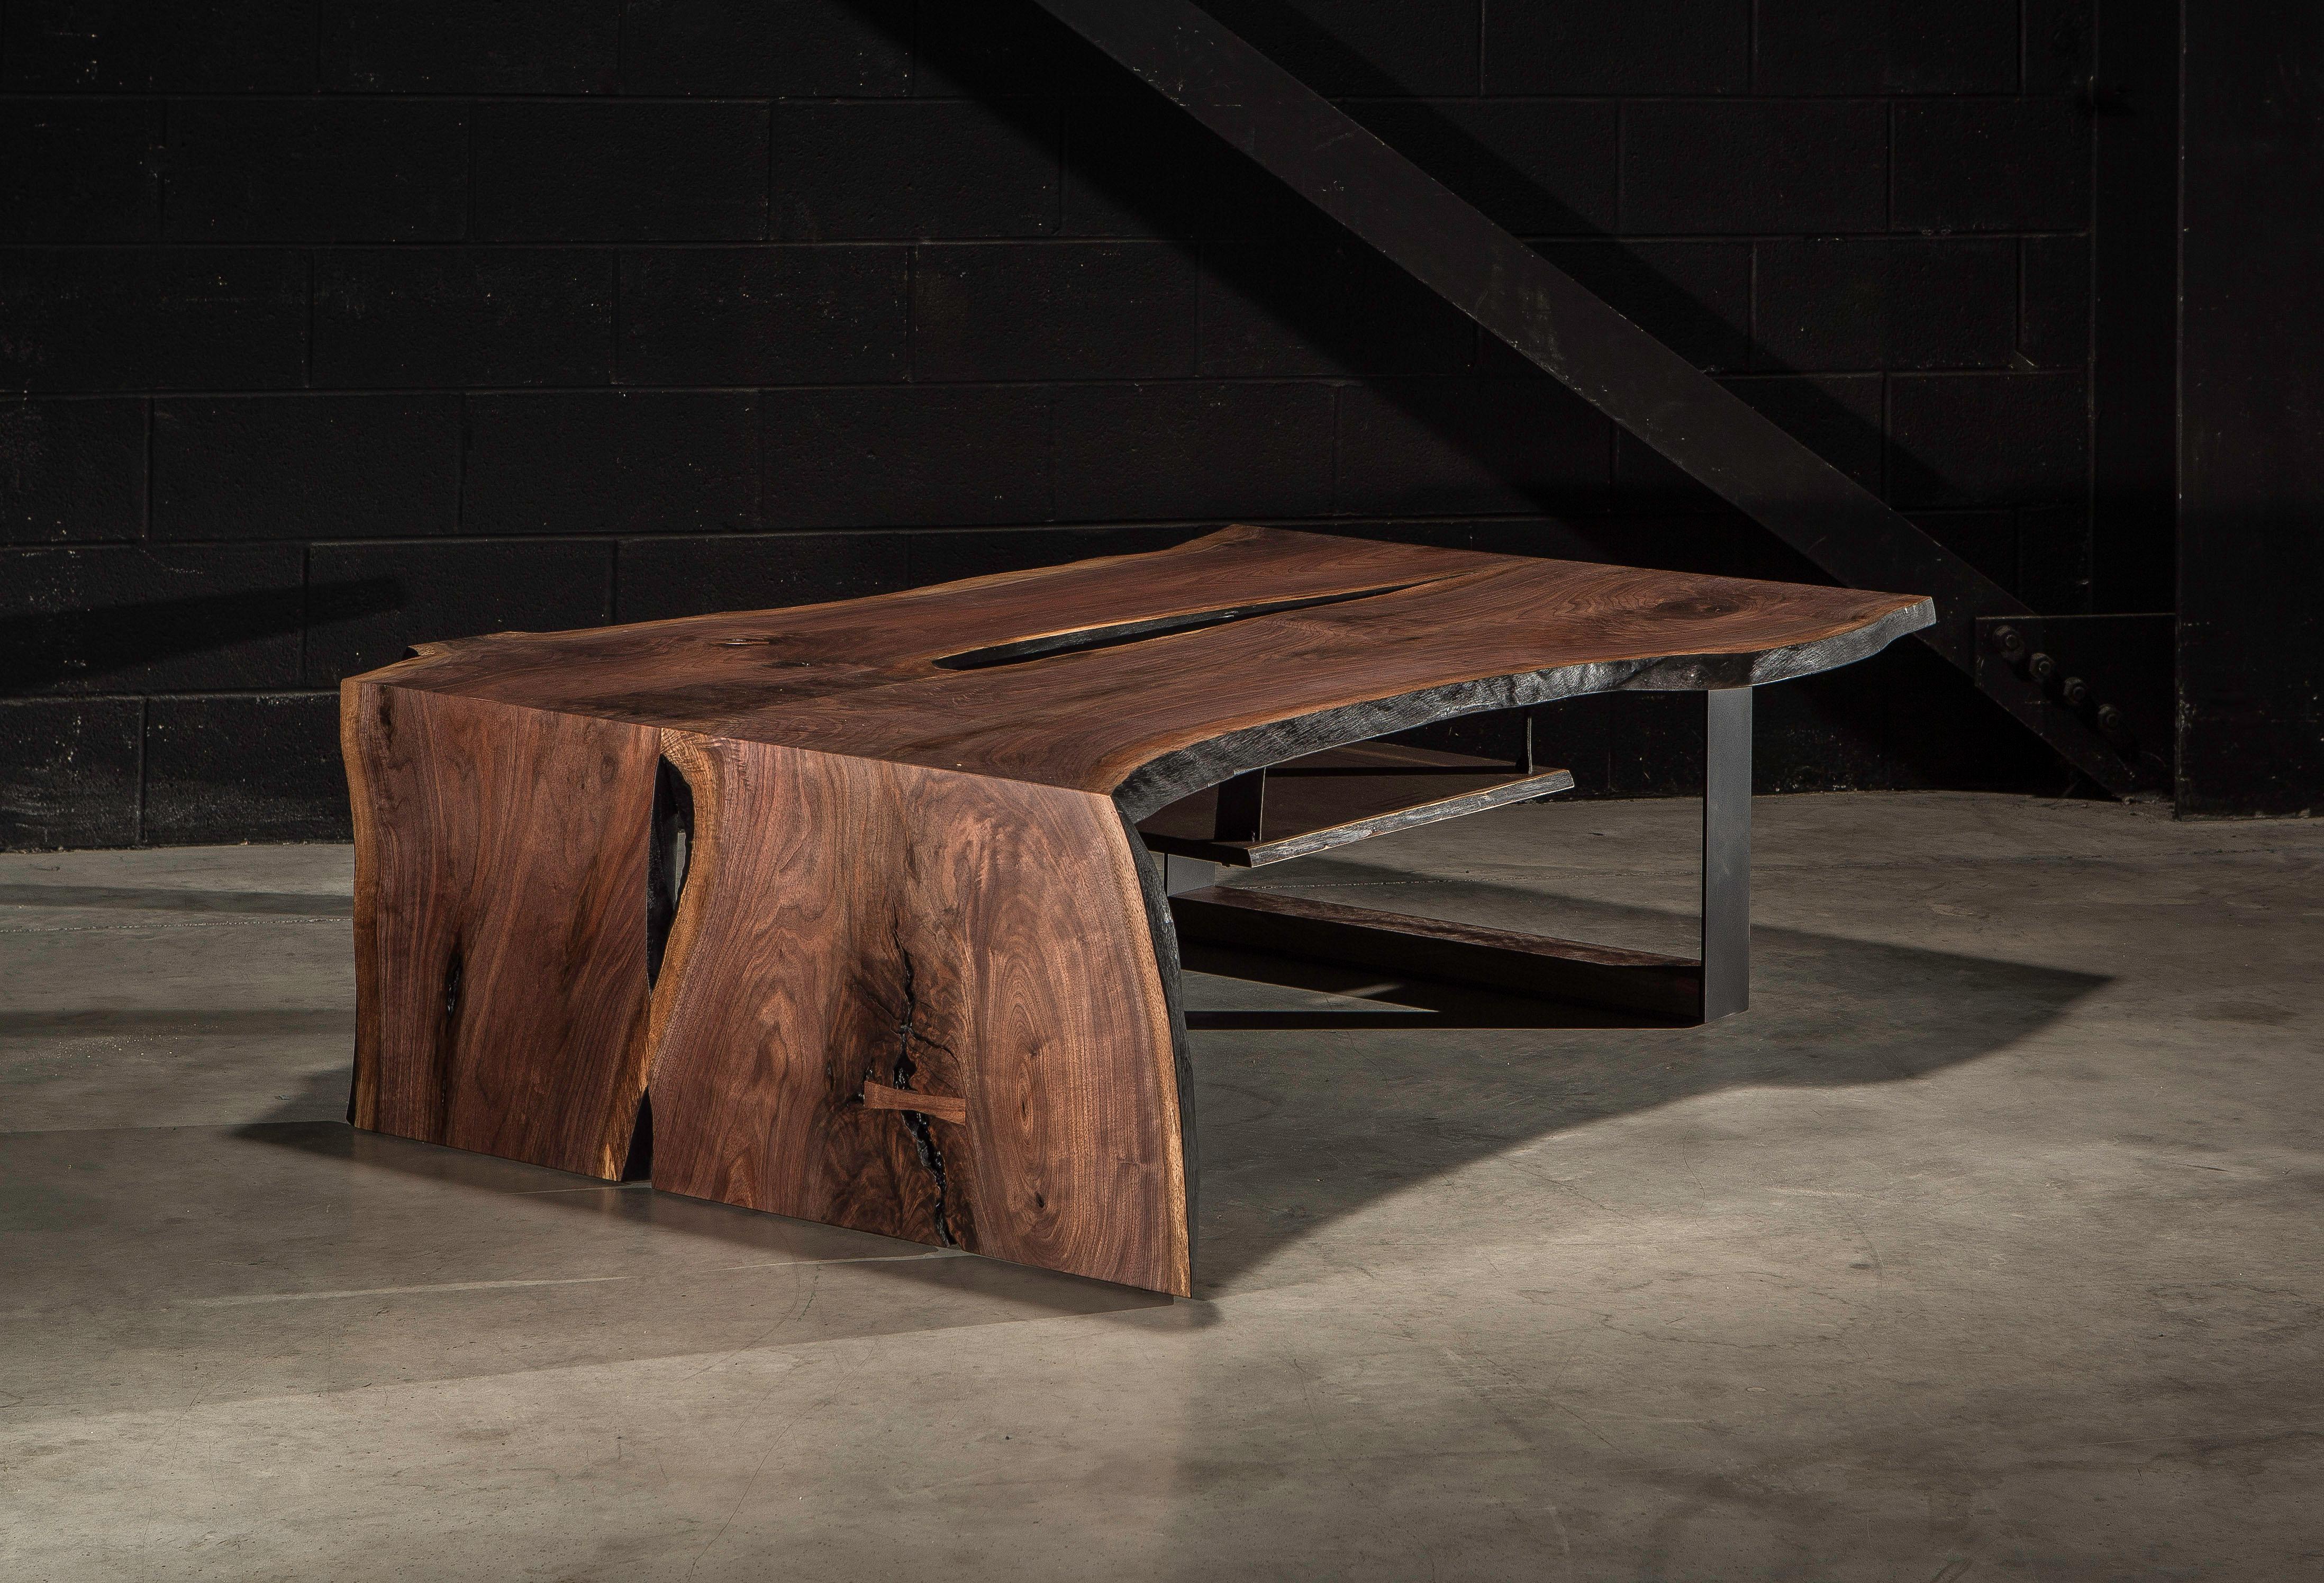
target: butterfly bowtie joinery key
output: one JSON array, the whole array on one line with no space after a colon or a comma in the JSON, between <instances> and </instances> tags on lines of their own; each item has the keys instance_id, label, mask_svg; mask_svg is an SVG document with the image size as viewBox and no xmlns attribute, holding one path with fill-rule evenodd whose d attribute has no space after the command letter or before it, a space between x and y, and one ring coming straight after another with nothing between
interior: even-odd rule
<instances>
[{"instance_id":1,"label":"butterfly bowtie joinery key","mask_svg":"<svg viewBox=\"0 0 2324 1583\"><path fill-rule=\"evenodd\" d=\"M1183 1295L1192 1290L1192 1102L1176 969L1181 937L1702 1020L1747 1004L1750 688L1857 661L1933 618L1927 598L1235 528L1176 547L817 606L439 643L344 684L342 727L355 813L358 1023L353 1117L357 1126L610 1179L622 1174L648 1114L654 1187ZM1208 884L1215 866L1254 866L1566 788L1572 777L1529 762L1487 763L1375 740L1444 717L1625 688L1707 693L1704 949L1699 964Z\"/></svg>"}]
</instances>

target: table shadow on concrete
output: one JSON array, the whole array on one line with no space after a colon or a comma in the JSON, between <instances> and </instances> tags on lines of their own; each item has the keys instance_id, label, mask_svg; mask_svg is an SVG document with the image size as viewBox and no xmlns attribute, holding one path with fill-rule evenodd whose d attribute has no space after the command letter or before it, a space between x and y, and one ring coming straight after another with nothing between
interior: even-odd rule
<instances>
[{"instance_id":1,"label":"table shadow on concrete","mask_svg":"<svg viewBox=\"0 0 2324 1583\"><path fill-rule=\"evenodd\" d=\"M1380 1199L1520 1145L1617 1117L1738 1088L1850 1088L1916 1078L2005 1050L2049 1024L2108 979L2095 974L1765 926L1754 929L1755 999L1751 1011L1711 1025L1681 1027L1584 1008L1482 997L1442 1014L1308 993L1286 1008L1282 987L1189 975L1201 1162L1197 1294L1208 1298L1236 1288L1269 1260ZM1668 938L1682 920L1649 910L1480 884L1439 881L1412 886L1441 916L1498 924L1554 914L1560 933L1591 939ZM1262 977L1285 964L1267 958L1250 964ZM1233 967L1231 957L1205 953L1206 965Z\"/></svg>"},{"instance_id":2,"label":"table shadow on concrete","mask_svg":"<svg viewBox=\"0 0 2324 1583\"><path fill-rule=\"evenodd\" d=\"M1841 1087L1912 1079L2004 1049L2044 1026L2107 979L2091 974L1764 926L1755 930L1755 1008L1720 1023L1690 1028L1582 1008L1480 995L1465 1014L1379 1005L1322 993L1333 969L1315 974L1314 992L1286 991L1191 974L1200 1173L1196 1274L1199 1299L1232 1291L1274 1257L1381 1198L1545 1136L1740 1086ZM609 1199L600 1184L534 1167L316 1123L268 1120L242 1129L242 1137L489 1192L556 1198L577 1212L618 1214L663 1228L748 1245L836 1238L869 1256L918 1245L632 1188ZM1670 913L1488 884L1438 881L1417 886L1442 912L1490 921L1550 913L1587 938L1671 934ZM958 1291L964 1282L1074 1314L1134 1309L1159 1301L1128 1289L987 1261L885 1265L882 1275ZM343 1104L345 1078L322 1075L280 1115L312 1117L318 1104Z\"/></svg>"},{"instance_id":3,"label":"table shadow on concrete","mask_svg":"<svg viewBox=\"0 0 2324 1583\"><path fill-rule=\"evenodd\" d=\"M521 1199L654 1234L709 1241L807 1265L863 1265L883 1279L917 1284L939 1292L1031 1302L1057 1316L1167 1306L1170 1299L1137 1289L880 1236L654 1190L643 1180L615 1183L498 1157L311 1120L265 1120L234 1129L238 1140L302 1153L490 1198ZM309 1078L309 1094L281 1107L292 1115L331 1095L344 1106L346 1079L325 1075ZM866 1335L921 1327L874 1326Z\"/></svg>"}]
</instances>

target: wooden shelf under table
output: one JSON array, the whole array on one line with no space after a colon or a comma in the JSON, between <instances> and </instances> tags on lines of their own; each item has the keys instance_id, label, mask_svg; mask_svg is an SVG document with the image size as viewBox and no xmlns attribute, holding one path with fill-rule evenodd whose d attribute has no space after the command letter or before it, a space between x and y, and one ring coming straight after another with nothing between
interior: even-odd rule
<instances>
[{"instance_id":1,"label":"wooden shelf under table","mask_svg":"<svg viewBox=\"0 0 2324 1583\"><path fill-rule=\"evenodd\" d=\"M1190 795L1157 811L1138 826L1149 848L1157 852L1241 867L1261 866L1387 834L1570 790L1575 782L1568 770L1522 770L1513 764L1392 743L1370 742L1307 754ZM1259 831L1237 837L1222 835L1222 799L1259 803Z\"/></svg>"}]
</instances>

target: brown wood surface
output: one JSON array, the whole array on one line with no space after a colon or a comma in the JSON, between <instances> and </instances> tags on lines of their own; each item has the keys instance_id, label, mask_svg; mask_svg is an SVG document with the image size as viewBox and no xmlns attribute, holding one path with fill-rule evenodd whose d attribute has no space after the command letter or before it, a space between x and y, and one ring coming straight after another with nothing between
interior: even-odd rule
<instances>
[{"instance_id":1,"label":"brown wood surface","mask_svg":"<svg viewBox=\"0 0 2324 1583\"><path fill-rule=\"evenodd\" d=\"M670 1190L1181 1294L1191 1289L1173 1028L1127 837L1110 801L1096 794L672 732L663 748L695 788L695 851L653 997L654 1185ZM869 1099L868 1084L932 1097L917 1113L892 1094Z\"/></svg>"},{"instance_id":2,"label":"brown wood surface","mask_svg":"<svg viewBox=\"0 0 2324 1583\"><path fill-rule=\"evenodd\" d=\"M862 1088L862 1103L870 1108L916 1114L957 1125L965 1125L968 1117L965 1098L936 1095L891 1086L867 1078Z\"/></svg>"},{"instance_id":3,"label":"brown wood surface","mask_svg":"<svg viewBox=\"0 0 2324 1583\"><path fill-rule=\"evenodd\" d=\"M1448 921L1379 912L1313 898L1241 888L1204 887L1170 897L1170 906L1184 939L1327 962L1370 967L1406 976L1474 984L1487 988L1691 1020L1701 1015L1702 975L1699 961L1613 947L1536 936Z\"/></svg>"},{"instance_id":4,"label":"brown wood surface","mask_svg":"<svg viewBox=\"0 0 2324 1583\"><path fill-rule=\"evenodd\" d=\"M1389 699L1515 677L1545 677L1543 697L1612 688L1729 686L1779 680L1858 658L1932 618L1923 597L1416 547L1239 526L1154 554L1107 558L815 606L706 616L596 630L470 638L374 675L398 684L694 732L1114 793L1139 770L1185 749ZM1101 638L1125 626L1344 593L1366 596L965 671L939 662L1071 632ZM1532 700L1497 694L1416 703L1407 720L1353 719L1332 740L1302 740L1295 729L1250 743L1244 769L1468 708ZM1213 773L1171 788L1171 797L1225 777Z\"/></svg>"},{"instance_id":5,"label":"brown wood surface","mask_svg":"<svg viewBox=\"0 0 2324 1583\"><path fill-rule=\"evenodd\" d=\"M1728 688L1784 679L1859 658L1931 618L1925 599L1232 528L1153 555L1110 558L846 602L569 633L500 634L447 643L346 684L342 712L357 834L358 1125L605 1177L620 1173L650 1073L657 1187L1182 1294L1191 1289L1192 1121L1170 903L1130 822L1234 774L1458 713L1618 688ZM691 791L690 858L672 916L659 881L659 972L648 988L649 827L664 759ZM1350 921L1273 919L1326 934ZM1412 950L1433 949L1426 927L1402 931Z\"/></svg>"},{"instance_id":6,"label":"brown wood surface","mask_svg":"<svg viewBox=\"0 0 2324 1583\"><path fill-rule=\"evenodd\" d=\"M364 1128L601 1177L619 1176L646 1080L645 831L658 754L658 733L603 719L546 713L355 680L344 686L342 720L355 825L355 932L358 1017L351 1119Z\"/></svg>"},{"instance_id":7,"label":"brown wood surface","mask_svg":"<svg viewBox=\"0 0 2324 1583\"><path fill-rule=\"evenodd\" d=\"M1205 788L1139 821L1138 830L1153 850L1241 867L1263 866L1386 834L1572 789L1574 779L1565 769L1517 770L1509 764L1398 744L1374 743L1323 750L1266 769L1259 835L1248 840L1218 838L1220 788Z\"/></svg>"}]
</instances>

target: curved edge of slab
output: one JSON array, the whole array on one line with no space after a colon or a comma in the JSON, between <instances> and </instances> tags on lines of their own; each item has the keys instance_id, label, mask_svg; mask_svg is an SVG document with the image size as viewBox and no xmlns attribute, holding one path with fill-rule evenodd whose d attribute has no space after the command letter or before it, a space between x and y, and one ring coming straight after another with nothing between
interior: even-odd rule
<instances>
[{"instance_id":1,"label":"curved edge of slab","mask_svg":"<svg viewBox=\"0 0 2324 1583\"><path fill-rule=\"evenodd\" d=\"M1188 1260L1192 1266L1198 1208L1198 1160L1194 1073L1185 1024L1181 957L1160 862L1137 832L1137 822L1176 800L1242 773L1313 753L1468 714L1527 706L1611 690L1709 690L1766 685L1830 670L1867 658L1936 619L1932 600L1923 598L1889 612L1857 628L1812 642L1745 653L1685 655L1583 664L1468 681L1284 719L1213 738L1151 761L1127 778L1113 796L1137 867L1161 992L1168 1010L1177 1086Z\"/></svg>"},{"instance_id":2,"label":"curved edge of slab","mask_svg":"<svg viewBox=\"0 0 2324 1583\"><path fill-rule=\"evenodd\" d=\"M1215 736L1150 760L1126 777L1113 794L1131 825L1176 800L1253 770L1320 751L1474 713L1525 707L1600 692L1709 690L1766 685L1830 670L1866 658L1935 620L1933 602L1924 598L1892 610L1856 628L1812 642L1738 653L1686 654L1591 662L1473 680L1283 718Z\"/></svg>"}]
</instances>

